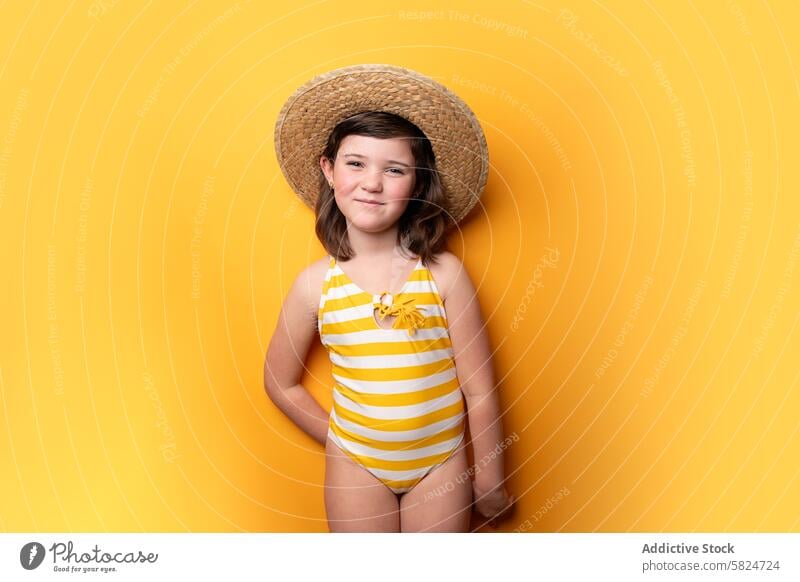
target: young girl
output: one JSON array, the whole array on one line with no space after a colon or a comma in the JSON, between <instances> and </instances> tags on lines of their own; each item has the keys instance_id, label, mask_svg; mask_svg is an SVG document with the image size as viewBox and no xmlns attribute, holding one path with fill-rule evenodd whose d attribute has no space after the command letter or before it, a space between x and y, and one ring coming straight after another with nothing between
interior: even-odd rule
<instances>
[{"instance_id":1,"label":"young girl","mask_svg":"<svg viewBox=\"0 0 800 582\"><path fill-rule=\"evenodd\" d=\"M279 116L275 137L279 163L290 185L316 212L316 234L329 254L302 271L288 292L266 355L264 384L271 400L302 429L326 447L325 504L330 531L463 532L469 529L472 506L494 526L515 503L504 487L502 427L488 341L475 290L461 262L445 249L445 233L473 207L487 178L488 158L482 130L467 106L443 86L413 71L385 65L363 65L331 71L302 86L287 102ZM327 414L299 382L311 340L318 334L332 361L334 406ZM476 465L468 468L464 432L468 421Z\"/></svg>"}]
</instances>

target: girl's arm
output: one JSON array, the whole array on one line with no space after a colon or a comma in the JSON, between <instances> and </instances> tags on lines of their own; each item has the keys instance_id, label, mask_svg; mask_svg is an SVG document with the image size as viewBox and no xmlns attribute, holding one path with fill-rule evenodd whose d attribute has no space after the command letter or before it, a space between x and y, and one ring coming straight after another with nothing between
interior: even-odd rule
<instances>
[{"instance_id":1,"label":"girl's arm","mask_svg":"<svg viewBox=\"0 0 800 582\"><path fill-rule=\"evenodd\" d=\"M286 297L267 351L264 368L264 383L267 394L277 407L305 432L317 441L324 445L327 439L328 414L300 382L305 366L305 360L311 343L317 332L316 318L322 279L322 274L317 285L317 265L312 265L297 276Z\"/></svg>"},{"instance_id":2,"label":"girl's arm","mask_svg":"<svg viewBox=\"0 0 800 582\"><path fill-rule=\"evenodd\" d=\"M476 467L474 487L481 494L503 489L504 477L503 448L500 444L503 439L503 431L499 400L492 364L490 344L485 324L482 319L476 291L461 261L450 253L443 253L442 268L447 289L445 305L451 341L455 355L457 375L467 404L469 425Z\"/></svg>"}]
</instances>

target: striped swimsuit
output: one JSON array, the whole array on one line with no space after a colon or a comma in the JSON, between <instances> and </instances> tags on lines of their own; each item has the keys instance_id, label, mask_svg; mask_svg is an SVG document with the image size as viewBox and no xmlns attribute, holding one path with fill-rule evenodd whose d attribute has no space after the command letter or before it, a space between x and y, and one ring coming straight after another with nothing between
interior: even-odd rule
<instances>
[{"instance_id":1,"label":"striped swimsuit","mask_svg":"<svg viewBox=\"0 0 800 582\"><path fill-rule=\"evenodd\" d=\"M409 491L433 469L448 459L464 440L465 408L457 375L443 302L430 272L419 259L414 270L395 298L387 293L371 294L361 289L349 279L333 257L329 256L330 262L325 278L318 313L318 328L321 340L331 358L333 378L333 405L329 419L328 438L350 457L398 495ZM374 318L396 316L392 329L382 328Z\"/></svg>"}]
</instances>

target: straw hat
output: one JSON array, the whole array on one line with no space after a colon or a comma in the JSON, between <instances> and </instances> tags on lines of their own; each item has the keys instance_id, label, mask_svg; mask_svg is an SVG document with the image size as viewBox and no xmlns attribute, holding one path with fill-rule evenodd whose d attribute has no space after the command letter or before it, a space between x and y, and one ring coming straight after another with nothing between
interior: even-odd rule
<instances>
[{"instance_id":1,"label":"straw hat","mask_svg":"<svg viewBox=\"0 0 800 582\"><path fill-rule=\"evenodd\" d=\"M319 192L320 158L330 133L339 121L357 113L368 111L384 111L400 115L418 126L431 141L447 204L447 210L455 222L460 222L477 202L486 182L488 171L488 148L482 129L473 112L459 97L431 78L403 67L381 64L366 64L341 68L319 75L303 85L290 96L279 113L274 131L275 147L279 164L290 186L305 203L313 209Z\"/></svg>"}]
</instances>

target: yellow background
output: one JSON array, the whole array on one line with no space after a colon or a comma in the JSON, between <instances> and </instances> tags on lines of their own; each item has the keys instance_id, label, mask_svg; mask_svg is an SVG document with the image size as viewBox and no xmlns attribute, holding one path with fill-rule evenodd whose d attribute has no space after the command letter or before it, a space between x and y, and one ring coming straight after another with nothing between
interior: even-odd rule
<instances>
[{"instance_id":1,"label":"yellow background","mask_svg":"<svg viewBox=\"0 0 800 582\"><path fill-rule=\"evenodd\" d=\"M141 2L108 0L35 3L11 0L0 6L0 230L3 234L2 343L0 355L0 529L6 531L325 531L322 449L287 420L263 393L263 359L284 295L299 270L325 253L313 234L313 213L296 200L277 167L272 139L276 114L292 90L319 72L370 61L408 66L441 81L467 100L486 129L492 167L482 204L451 243L477 285L494 348L506 433L520 438L506 450L508 486L520 502L505 531L800 531L799 310L800 258L798 24L800 13L794 1L585 2L395 3L320 1L285 8L258 2ZM315 345L304 382L326 408L330 406L330 370L325 351Z\"/></svg>"}]
</instances>

